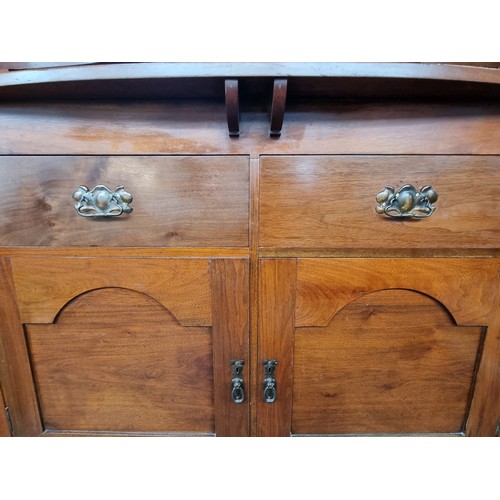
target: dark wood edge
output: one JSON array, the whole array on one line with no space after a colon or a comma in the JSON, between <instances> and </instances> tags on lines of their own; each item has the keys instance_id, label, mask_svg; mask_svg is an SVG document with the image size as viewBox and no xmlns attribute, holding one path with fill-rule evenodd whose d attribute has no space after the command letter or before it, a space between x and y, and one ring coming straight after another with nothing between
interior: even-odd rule
<instances>
[{"instance_id":1,"label":"dark wood edge","mask_svg":"<svg viewBox=\"0 0 500 500\"><path fill-rule=\"evenodd\" d=\"M23 71L36 69L41 70L53 68L58 67L69 67L85 65L94 64L101 64L96 62L0 62L0 71Z\"/></svg>"},{"instance_id":2,"label":"dark wood edge","mask_svg":"<svg viewBox=\"0 0 500 500\"><path fill-rule=\"evenodd\" d=\"M286 105L287 83L287 79L275 79L274 82L273 94L271 110L270 127L269 133L271 137L279 138L281 135Z\"/></svg>"},{"instance_id":3,"label":"dark wood edge","mask_svg":"<svg viewBox=\"0 0 500 500\"><path fill-rule=\"evenodd\" d=\"M292 257L333 258L364 258L368 257L375 258L413 258L417 257L426 258L460 257L461 258L496 258L500 257L500 249L494 248L481 248L477 249L465 248L463 249L457 248L357 248L347 247L343 248L321 247L260 247L258 253L260 258L288 258Z\"/></svg>"},{"instance_id":4,"label":"dark wood edge","mask_svg":"<svg viewBox=\"0 0 500 500\"><path fill-rule=\"evenodd\" d=\"M189 437L213 437L216 435L212 433L198 433L152 432L132 432L110 431L76 431L62 430L60 431L46 430L40 434L40 437L109 437L150 437L154 438L165 437L178 437L182 438Z\"/></svg>"},{"instance_id":5,"label":"dark wood edge","mask_svg":"<svg viewBox=\"0 0 500 500\"><path fill-rule=\"evenodd\" d=\"M225 79L225 96L227 120L229 135L231 137L239 137L240 133L239 114L239 103L238 80L234 79Z\"/></svg>"},{"instance_id":6,"label":"dark wood edge","mask_svg":"<svg viewBox=\"0 0 500 500\"><path fill-rule=\"evenodd\" d=\"M467 66L458 64L424 63L309 63L117 63L54 67L43 69L30 69L19 71L7 71L0 74L0 87L16 86L58 82L169 78L188 78L211 77L231 78L246 77L273 77L277 78L300 77L348 77L422 79L475 82L500 84L500 70L489 67Z\"/></svg>"}]
</instances>

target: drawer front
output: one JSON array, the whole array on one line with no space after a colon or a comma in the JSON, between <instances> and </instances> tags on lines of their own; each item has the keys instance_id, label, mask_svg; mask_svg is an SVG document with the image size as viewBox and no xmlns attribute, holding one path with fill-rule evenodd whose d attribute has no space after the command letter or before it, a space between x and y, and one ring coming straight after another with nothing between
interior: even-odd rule
<instances>
[{"instance_id":1,"label":"drawer front","mask_svg":"<svg viewBox=\"0 0 500 500\"><path fill-rule=\"evenodd\" d=\"M2 157L0 163L0 246L22 246L39 245L46 246L205 247L243 247L248 245L249 162L247 157L182 156L176 157L112 157L26 156L22 157ZM117 216L111 215L120 211L110 202L110 211L103 210L108 216L89 217L78 215L72 195L82 184L92 191L96 186L105 185L112 193L120 185L134 197L129 205L134 211Z\"/></svg>"},{"instance_id":2,"label":"drawer front","mask_svg":"<svg viewBox=\"0 0 500 500\"><path fill-rule=\"evenodd\" d=\"M279 157L263 157L261 162L260 221L260 246L265 247L421 248L498 248L500 244L500 156L283 156ZM438 195L433 214L424 218L393 217L377 213L375 209L378 204L376 197L387 185L392 185L396 192L407 183L419 190L429 184Z\"/></svg>"}]
</instances>

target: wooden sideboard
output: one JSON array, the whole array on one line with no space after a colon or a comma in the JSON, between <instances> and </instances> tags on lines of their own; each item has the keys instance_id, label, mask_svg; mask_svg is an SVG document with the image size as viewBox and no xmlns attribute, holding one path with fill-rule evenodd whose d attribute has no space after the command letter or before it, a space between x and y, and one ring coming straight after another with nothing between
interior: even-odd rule
<instances>
[{"instance_id":1,"label":"wooden sideboard","mask_svg":"<svg viewBox=\"0 0 500 500\"><path fill-rule=\"evenodd\" d=\"M57 435L187 435L250 436L331 435L431 435L494 436L500 429L500 71L494 63L484 67L442 63L346 64L171 64L163 63L34 65L0 64L0 395L0 434L20 436Z\"/></svg>"}]
</instances>

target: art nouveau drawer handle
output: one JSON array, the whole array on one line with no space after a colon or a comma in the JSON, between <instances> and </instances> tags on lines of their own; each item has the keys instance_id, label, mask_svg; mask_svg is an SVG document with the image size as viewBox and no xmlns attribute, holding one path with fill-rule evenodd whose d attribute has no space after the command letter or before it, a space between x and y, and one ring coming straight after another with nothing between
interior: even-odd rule
<instances>
[{"instance_id":1,"label":"art nouveau drawer handle","mask_svg":"<svg viewBox=\"0 0 500 500\"><path fill-rule=\"evenodd\" d=\"M73 193L72 197L76 201L75 208L79 215L86 217L109 217L118 216L124 213L130 213L134 209L128 205L133 201L133 196L125 190L123 186L119 186L113 191L103 185L98 185L91 190L85 186L81 186Z\"/></svg>"},{"instance_id":2,"label":"art nouveau drawer handle","mask_svg":"<svg viewBox=\"0 0 500 500\"><path fill-rule=\"evenodd\" d=\"M425 186L418 190L409 184L403 186L396 191L393 187L389 185L385 186L384 190L377 194L376 199L379 204L375 209L377 213L398 218L423 218L431 216L435 210L434 203L438 200L438 195L431 186Z\"/></svg>"}]
</instances>

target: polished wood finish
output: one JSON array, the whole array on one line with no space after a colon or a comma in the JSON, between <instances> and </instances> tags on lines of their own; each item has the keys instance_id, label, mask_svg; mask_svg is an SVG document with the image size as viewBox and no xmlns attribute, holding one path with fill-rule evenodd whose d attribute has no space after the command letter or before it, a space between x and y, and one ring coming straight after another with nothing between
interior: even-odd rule
<instances>
[{"instance_id":1,"label":"polished wood finish","mask_svg":"<svg viewBox=\"0 0 500 500\"><path fill-rule=\"evenodd\" d=\"M307 257L311 258L344 257L359 258L370 257L385 258L389 257L402 258L408 257L425 258L460 257L466 258L487 257L500 257L500 249L479 249L475 248L467 249L459 249L447 248L443 249L429 248L407 248L394 250L390 248L357 248L351 249L347 248L317 247L266 247L258 249L260 257Z\"/></svg>"},{"instance_id":2,"label":"polished wood finish","mask_svg":"<svg viewBox=\"0 0 500 500\"><path fill-rule=\"evenodd\" d=\"M459 325L488 326L498 283L497 277L500 266L500 259L435 258L431 259L368 259L311 259L299 259L297 277L296 322L297 327L318 326L327 326L335 315L345 306L365 294L385 289L411 289L429 295L443 304Z\"/></svg>"},{"instance_id":3,"label":"polished wood finish","mask_svg":"<svg viewBox=\"0 0 500 500\"><path fill-rule=\"evenodd\" d=\"M59 312L68 301L90 290L107 287L126 288L150 295L168 310L182 326L208 326L212 325L209 263L207 259L185 258L159 259L109 258L34 258L14 257L12 261L13 275L22 323L52 323Z\"/></svg>"},{"instance_id":4,"label":"polished wood finish","mask_svg":"<svg viewBox=\"0 0 500 500\"><path fill-rule=\"evenodd\" d=\"M256 391L257 410L259 414L256 436L289 436L292 414L293 349L295 294L297 265L295 259L262 259L259 268L259 333L257 371L260 375ZM277 360L276 373L276 400L273 404L265 402L263 395L263 382L264 376L263 361L273 359Z\"/></svg>"},{"instance_id":5,"label":"polished wood finish","mask_svg":"<svg viewBox=\"0 0 500 500\"><path fill-rule=\"evenodd\" d=\"M40 400L45 429L50 430L205 433L214 431L212 356L210 329L183 327L160 303L148 296L131 290L106 288L85 293L65 307L53 325L27 325L27 338Z\"/></svg>"},{"instance_id":6,"label":"polished wood finish","mask_svg":"<svg viewBox=\"0 0 500 500\"><path fill-rule=\"evenodd\" d=\"M289 293L281 293L261 285L261 333L266 336L265 348L279 353L293 370L288 379L294 387L286 402L291 405L291 414L276 414L262 433L275 435L304 434L464 434L478 365L487 347L483 342L484 330L490 326L500 260L491 259L303 259L262 259L262 283L281 283ZM297 277L289 271L293 265ZM266 275L271 269L275 274ZM279 300L279 307L272 301ZM289 272L283 270L288 264Z\"/></svg>"},{"instance_id":7,"label":"polished wood finish","mask_svg":"<svg viewBox=\"0 0 500 500\"><path fill-rule=\"evenodd\" d=\"M483 331L481 327L457 327L443 306L428 296L408 290L384 290L363 295L339 311L327 326L296 328L294 340L294 372L292 434L374 434L461 433L464 425Z\"/></svg>"},{"instance_id":8,"label":"polished wood finish","mask_svg":"<svg viewBox=\"0 0 500 500\"><path fill-rule=\"evenodd\" d=\"M226 109L228 129L230 137L237 137L240 135L239 112L239 106L238 80L228 79L225 82L225 93Z\"/></svg>"},{"instance_id":9,"label":"polished wood finish","mask_svg":"<svg viewBox=\"0 0 500 500\"><path fill-rule=\"evenodd\" d=\"M259 369L258 346L259 335L258 334L259 312L259 259L260 255L259 250L258 232L259 210L259 186L260 178L259 174L260 164L259 156L255 155L250 157L250 231L249 238L250 242L249 279L250 314L249 318L250 326L250 339L249 337L250 351L249 355L250 363L250 398L251 402L250 409L250 425L251 435L255 434L257 427L257 423L258 415L256 401L260 395L258 389L261 379L262 373Z\"/></svg>"},{"instance_id":10,"label":"polished wood finish","mask_svg":"<svg viewBox=\"0 0 500 500\"><path fill-rule=\"evenodd\" d=\"M206 157L45 157L3 157L0 167L0 176L5 179L0 188L0 209L3 214L0 230L0 245L91 246L125 246L196 247L224 245L236 247L248 246L248 158ZM73 192L82 184L92 189L98 184L104 184L112 190L121 185L134 195L132 213L106 219L81 217L74 208Z\"/></svg>"},{"instance_id":11,"label":"polished wood finish","mask_svg":"<svg viewBox=\"0 0 500 500\"><path fill-rule=\"evenodd\" d=\"M428 102L337 102L330 100L292 103L288 96L285 122L286 132L278 141L268 137L269 115L268 105L269 93L264 98L266 109L261 109L262 104L241 110L240 120L246 131L236 141L228 138L225 102L183 100L173 101L52 102L48 105L40 102L0 103L0 119L2 126L0 137L0 155L39 155L99 155L120 154L149 155L270 154L466 154L500 154L500 106L498 102L462 102L458 103Z\"/></svg>"},{"instance_id":12,"label":"polished wood finish","mask_svg":"<svg viewBox=\"0 0 500 500\"><path fill-rule=\"evenodd\" d=\"M248 260L236 259L213 259L211 263L212 291L213 343L215 394L215 418L216 424L215 431L217 436L248 436L250 431L249 411L250 393L249 327L249 267ZM237 405L231 398L231 360L243 360L245 364L243 370L245 400Z\"/></svg>"},{"instance_id":13,"label":"polished wood finish","mask_svg":"<svg viewBox=\"0 0 500 500\"><path fill-rule=\"evenodd\" d=\"M205 257L249 257L249 248L244 248L221 247L191 248L182 247L176 248L136 247L123 248L108 247L101 247L97 248L92 248L92 256L99 257ZM55 257L85 257L89 255L89 247L43 247L43 255ZM40 247L0 247L0 256L16 256L35 257L40 256Z\"/></svg>"},{"instance_id":14,"label":"polished wood finish","mask_svg":"<svg viewBox=\"0 0 500 500\"><path fill-rule=\"evenodd\" d=\"M451 63L374 64L301 63L205 64L120 63L46 67L0 65L0 385L12 415L13 435L80 436L248 436L395 434L494 436L500 416L499 329L500 250L497 190L500 152L500 70ZM375 195L387 184L398 186L432 184L439 194L434 216L423 221L395 221L375 214ZM71 194L79 184L124 185L135 197L132 214L103 222L77 216ZM232 359L244 360L245 402L239 405L230 400ZM263 400L263 359L276 359L277 401L271 404ZM271 105L274 82L286 79L286 108ZM279 140L269 136L271 117L279 109L282 129ZM241 123L241 135L236 139L227 133Z\"/></svg>"},{"instance_id":15,"label":"polished wood finish","mask_svg":"<svg viewBox=\"0 0 500 500\"><path fill-rule=\"evenodd\" d=\"M0 437L10 437L11 435L7 414L7 410L3 395L1 388L0 389Z\"/></svg>"},{"instance_id":16,"label":"polished wood finish","mask_svg":"<svg viewBox=\"0 0 500 500\"><path fill-rule=\"evenodd\" d=\"M220 63L207 64L201 63L127 63L117 64L77 65L71 66L65 63L61 68L50 68L44 63L46 68L42 71L36 69L21 71L12 71L0 75L0 87L10 88L39 87L49 83L106 81L129 80L181 79L194 78L201 80L209 78L225 78L247 77L252 78L273 76L277 78L295 77L350 78L364 79L368 78L430 80L460 82L500 83L498 72L482 67L470 67L462 65L437 63L314 63ZM24 68L30 67L24 62Z\"/></svg>"},{"instance_id":17,"label":"polished wood finish","mask_svg":"<svg viewBox=\"0 0 500 500\"><path fill-rule=\"evenodd\" d=\"M287 79L275 79L274 81L272 102L271 107L271 113L269 133L271 137L279 138L281 134L286 106Z\"/></svg>"},{"instance_id":18,"label":"polished wood finish","mask_svg":"<svg viewBox=\"0 0 500 500\"><path fill-rule=\"evenodd\" d=\"M305 247L310 246L360 248L500 248L500 207L496 187L500 179L500 157L445 156L344 156L340 157L320 156L266 157L262 159L260 241L263 246ZM439 194L435 213L423 220L395 220L375 212L376 195L388 185L399 187L405 184L412 184L418 189L430 184Z\"/></svg>"},{"instance_id":19,"label":"polished wood finish","mask_svg":"<svg viewBox=\"0 0 500 500\"><path fill-rule=\"evenodd\" d=\"M497 281L496 299L494 307L492 310L489 327L487 331L481 361L478 370L476 383L466 430L468 435L473 436L485 436L500 435L500 289Z\"/></svg>"},{"instance_id":20,"label":"polished wood finish","mask_svg":"<svg viewBox=\"0 0 500 500\"><path fill-rule=\"evenodd\" d=\"M134 259L99 259L23 258L14 258L16 289L23 308L23 321L26 325L29 351L41 404L45 431L51 434L55 432L88 433L132 433L249 435L249 398L241 405L235 405L230 398L231 378L230 359L244 359L248 364L248 261L244 259ZM38 297L31 295L30 286L40 294L48 312L42 312ZM39 280L36 284L27 277L37 272ZM243 373L249 385L249 364Z\"/></svg>"},{"instance_id":21,"label":"polished wood finish","mask_svg":"<svg viewBox=\"0 0 500 500\"><path fill-rule=\"evenodd\" d=\"M16 299L16 295L9 258L0 257L0 364L0 381L5 401L10 410L14 435L25 436L37 436L43 431L40 420L37 397L34 387L30 363L24 337L24 333Z\"/></svg>"}]
</instances>

